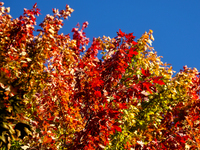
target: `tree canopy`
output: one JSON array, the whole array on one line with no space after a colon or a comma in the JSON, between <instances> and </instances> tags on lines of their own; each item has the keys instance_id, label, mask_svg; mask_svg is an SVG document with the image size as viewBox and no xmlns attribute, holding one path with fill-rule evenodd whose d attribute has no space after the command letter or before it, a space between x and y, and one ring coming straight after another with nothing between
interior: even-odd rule
<instances>
[{"instance_id":1,"label":"tree canopy","mask_svg":"<svg viewBox=\"0 0 200 150\"><path fill-rule=\"evenodd\" d=\"M108 150L125 149L198 149L200 146L200 128L199 124L200 102L199 98L200 82L200 74L196 68L191 69L186 66L179 72L175 74L170 65L161 61L161 56L157 56L156 52L152 46L154 39L152 29L144 33L137 41L132 33L125 33L119 29L115 38L106 37L106 36L95 38L91 41L86 36L84 29L88 27L88 22L84 22L81 27L79 24L72 30L73 37L58 32L64 25L62 19L67 19L74 10L67 5L64 10L53 9L53 15L46 15L43 22L39 24L40 29L35 30L36 22L36 16L39 16L40 11L36 3L31 10L24 9L24 13L20 17L15 19L9 14L10 8L5 8L3 2L0 2L0 122L0 147L8 149L81 149L104 149ZM100 53L102 54L101 59L96 55Z\"/></svg>"}]
</instances>

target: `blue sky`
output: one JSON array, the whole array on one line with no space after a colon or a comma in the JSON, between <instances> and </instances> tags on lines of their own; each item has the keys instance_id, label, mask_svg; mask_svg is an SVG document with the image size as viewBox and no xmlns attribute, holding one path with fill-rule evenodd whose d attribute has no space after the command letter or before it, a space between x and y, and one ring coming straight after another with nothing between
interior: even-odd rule
<instances>
[{"instance_id":1,"label":"blue sky","mask_svg":"<svg viewBox=\"0 0 200 150\"><path fill-rule=\"evenodd\" d=\"M89 26L85 31L87 36L92 40L93 37L102 37L103 35L112 37L116 37L116 32L120 29L124 32L128 33L133 32L137 40L146 31L153 30L155 41L153 42L153 46L159 55L163 57L162 61L165 62L170 63L175 71L179 71L185 65L192 68L195 67L200 71L200 62L199 58L200 52L200 0L136 0L138 1L132 0L97 0L52 0L4 0L5 6L7 7L11 7L11 15L15 18L20 16L23 12L23 8L31 9L33 5L37 2L42 14L37 21L38 25L47 14L52 14L52 8L65 9L65 5L68 4L75 10L70 18L64 22L64 26L61 31L65 34L71 33L71 29L79 22L81 24L86 21L89 21Z\"/></svg>"}]
</instances>

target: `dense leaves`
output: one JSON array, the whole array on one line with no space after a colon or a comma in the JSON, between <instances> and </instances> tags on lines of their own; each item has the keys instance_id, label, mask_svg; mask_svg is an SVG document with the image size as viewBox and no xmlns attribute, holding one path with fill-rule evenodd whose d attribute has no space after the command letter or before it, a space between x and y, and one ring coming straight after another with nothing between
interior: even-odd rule
<instances>
[{"instance_id":1,"label":"dense leaves","mask_svg":"<svg viewBox=\"0 0 200 150\"><path fill-rule=\"evenodd\" d=\"M164 63L151 46L154 39L152 30L146 32L136 41L132 33L127 34L120 30L115 37L111 39L110 37L93 38L89 47L89 41L84 30L88 27L88 22L84 22L81 27L78 23L77 27L72 29L72 39L69 35L59 34L59 31L63 24L62 18L66 19L74 11L67 4L65 10L53 9L53 15L46 15L38 30L34 30L36 23L36 15L39 16L40 12L36 3L31 10L24 9L24 14L18 18L14 19L9 14L10 8L5 8L1 1L0 14L0 111L0 147L25 149L29 148L42 149L196 149L200 147L199 126L199 86L200 82L198 69L191 69L186 67L173 77L173 72L172 67ZM99 53L103 54L102 58L96 57Z\"/></svg>"}]
</instances>

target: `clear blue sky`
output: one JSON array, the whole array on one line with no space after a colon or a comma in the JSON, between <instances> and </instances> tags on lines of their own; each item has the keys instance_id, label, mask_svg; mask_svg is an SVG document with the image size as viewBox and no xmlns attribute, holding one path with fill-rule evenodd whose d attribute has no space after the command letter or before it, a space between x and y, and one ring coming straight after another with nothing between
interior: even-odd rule
<instances>
[{"instance_id":1,"label":"clear blue sky","mask_svg":"<svg viewBox=\"0 0 200 150\"><path fill-rule=\"evenodd\" d=\"M102 37L103 35L112 37L116 37L116 32L120 29L124 32L128 33L133 32L137 39L146 31L153 30L155 41L153 42L153 46L160 56L163 56L162 62L170 63L175 71L179 71L185 64L189 67L196 67L200 72L200 61L199 57L200 53L200 0L136 0L87 0L4 0L5 6L7 7L11 7L11 15L15 18L20 16L23 12L23 8L31 9L35 2L37 2L42 14L37 20L38 24L42 21L46 14L52 14L52 8L65 9L65 5L68 4L75 10L67 21L64 21L64 26L61 31L66 34L71 32L72 27L75 27L78 22L81 24L86 21L89 21L89 26L85 31L87 36L92 40L93 37Z\"/></svg>"}]
</instances>

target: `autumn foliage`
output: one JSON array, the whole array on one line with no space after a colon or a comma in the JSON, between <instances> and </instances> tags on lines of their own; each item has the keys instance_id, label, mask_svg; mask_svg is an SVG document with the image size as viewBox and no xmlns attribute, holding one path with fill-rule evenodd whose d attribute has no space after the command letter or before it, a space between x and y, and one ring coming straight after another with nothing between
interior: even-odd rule
<instances>
[{"instance_id":1,"label":"autumn foliage","mask_svg":"<svg viewBox=\"0 0 200 150\"><path fill-rule=\"evenodd\" d=\"M152 46L153 36L153 31L145 32L137 41L132 33L126 34L119 29L115 38L105 37L95 38L91 41L86 36L84 29L88 27L88 22L84 22L82 26L79 25L72 29L72 37L69 35L59 34L59 30L63 27L62 18L67 19L73 11L67 4L65 10L53 9L53 15L46 15L43 22L39 24L40 29L35 30L36 20L36 16L39 16L40 12L36 3L31 10L25 9L23 15L15 19L9 14L9 8L5 8L1 1L0 6L0 127L0 146L9 149L15 149L19 148L24 149L71 149L137 149L198 149L200 146L200 113L200 102L199 98L200 84L200 79L198 70L185 67L173 77L173 72L172 67L161 61L161 57L157 55ZM96 56L100 53L102 54L102 59Z\"/></svg>"}]
</instances>

